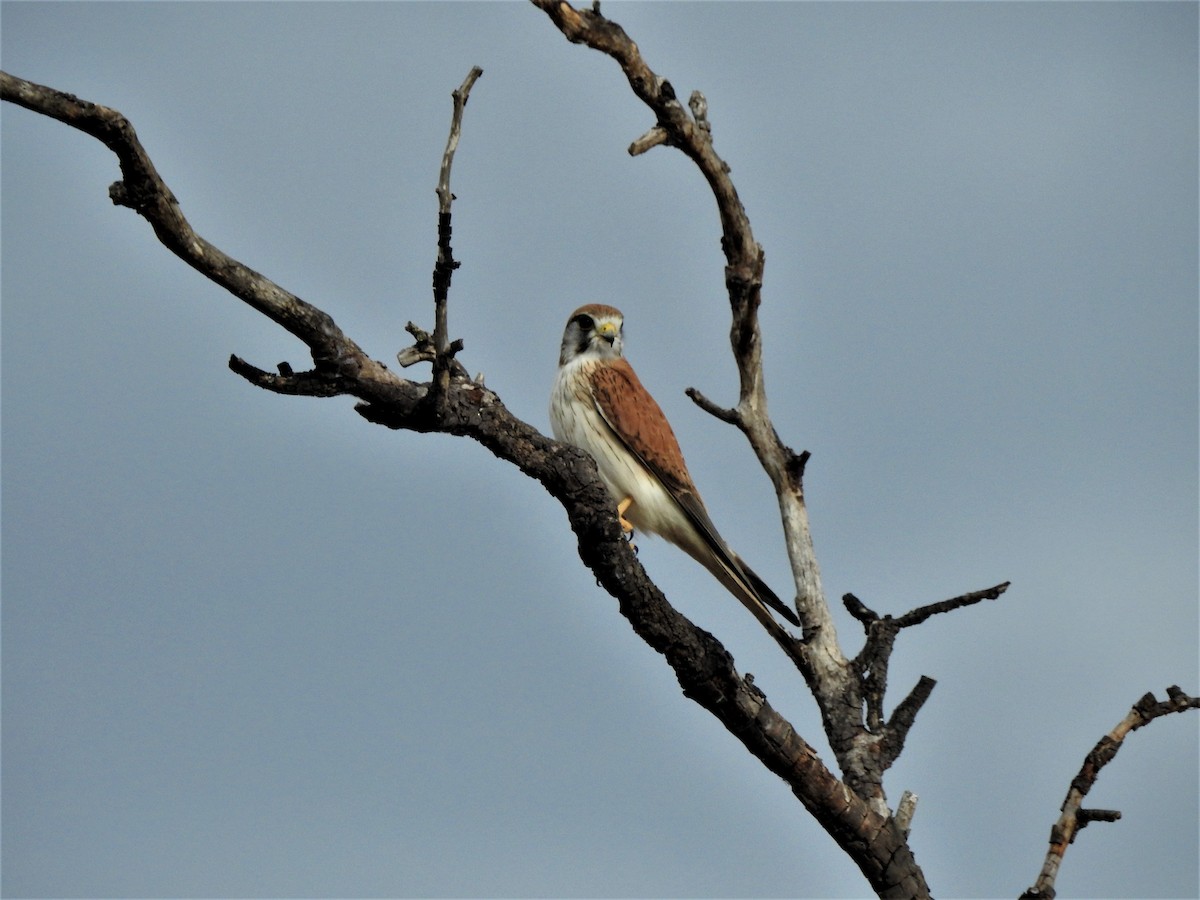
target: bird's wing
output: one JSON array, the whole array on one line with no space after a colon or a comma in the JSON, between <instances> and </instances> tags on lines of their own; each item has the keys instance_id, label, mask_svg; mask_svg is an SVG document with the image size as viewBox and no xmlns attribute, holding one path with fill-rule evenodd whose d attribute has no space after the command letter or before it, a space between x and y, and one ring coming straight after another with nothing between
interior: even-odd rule
<instances>
[{"instance_id":1,"label":"bird's wing","mask_svg":"<svg viewBox=\"0 0 1200 900\"><path fill-rule=\"evenodd\" d=\"M618 359L608 364L597 366L590 372L591 392L597 410L616 436L667 489L671 495L690 494L699 501L676 438L662 410L642 384L626 360Z\"/></svg>"},{"instance_id":2,"label":"bird's wing","mask_svg":"<svg viewBox=\"0 0 1200 900\"><path fill-rule=\"evenodd\" d=\"M746 567L723 540L708 514L688 471L677 440L662 410L640 381L627 360L620 358L607 365L597 367L591 372L592 393L597 410L616 436L662 484L724 566L755 596L794 624L799 624L796 616L759 577Z\"/></svg>"}]
</instances>

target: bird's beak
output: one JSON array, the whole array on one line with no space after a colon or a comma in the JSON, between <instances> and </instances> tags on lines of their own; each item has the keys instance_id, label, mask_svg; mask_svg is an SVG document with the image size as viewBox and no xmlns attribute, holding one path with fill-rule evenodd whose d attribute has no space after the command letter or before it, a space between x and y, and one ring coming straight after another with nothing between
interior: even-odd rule
<instances>
[{"instance_id":1,"label":"bird's beak","mask_svg":"<svg viewBox=\"0 0 1200 900\"><path fill-rule=\"evenodd\" d=\"M596 331L597 336L608 342L611 346L614 343L617 332L616 326L610 322L603 322L597 326Z\"/></svg>"}]
</instances>

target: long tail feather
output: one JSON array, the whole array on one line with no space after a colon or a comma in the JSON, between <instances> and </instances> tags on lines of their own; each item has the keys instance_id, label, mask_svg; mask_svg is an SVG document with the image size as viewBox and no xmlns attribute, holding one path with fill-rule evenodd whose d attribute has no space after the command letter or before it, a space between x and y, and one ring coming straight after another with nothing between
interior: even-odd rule
<instances>
[{"instance_id":1,"label":"long tail feather","mask_svg":"<svg viewBox=\"0 0 1200 900\"><path fill-rule=\"evenodd\" d=\"M751 569L744 562L737 554L731 551L731 555L745 577L748 584L760 601L778 613L791 624L797 626L801 624L795 612L788 608L766 583Z\"/></svg>"}]
</instances>

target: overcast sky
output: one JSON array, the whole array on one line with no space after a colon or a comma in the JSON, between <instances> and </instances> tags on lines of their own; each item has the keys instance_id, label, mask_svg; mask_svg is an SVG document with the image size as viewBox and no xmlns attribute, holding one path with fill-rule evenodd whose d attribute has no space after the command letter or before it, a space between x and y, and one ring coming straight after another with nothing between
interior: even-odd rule
<instances>
[{"instance_id":1,"label":"overcast sky","mask_svg":"<svg viewBox=\"0 0 1200 900\"><path fill-rule=\"evenodd\" d=\"M667 664L638 640L580 561L562 509L536 484L468 440L389 431L363 422L350 399L282 398L251 387L226 370L228 356L307 367L305 348L169 255L142 220L106 197L118 166L97 141L9 105L3 115L3 891L6 896L865 896L868 884L776 778L679 689ZM846 591L891 614L1010 579L1008 595L903 632L891 666L893 704L925 673L939 681L885 787L920 794L911 843L937 897L1013 897L1035 880L1062 799L1085 754L1143 693L1177 683L1197 694L1197 4L1191 3L1015 4L603 4L682 97L699 88L767 261L762 318L771 413L786 443L812 452L806 484L816 548L846 653L858 652L862 631L837 602ZM653 123L611 60L566 41L543 14L524 4L3 4L3 69L124 111L195 227L222 249L321 307L376 358L393 361L409 319L431 327L437 174L455 87L480 64L455 165L453 336L514 413L548 432L547 400L565 317L582 302L605 301L625 310L628 355L671 419L718 528L782 595L790 582L772 495L743 438L686 400L689 385L726 404L736 398L715 206L695 168L667 147L632 160L624 150ZM1198 715L1169 717L1132 736L1087 801L1124 817L1086 829L1064 859L1059 897L1198 896ZM747 612L681 552L646 538L640 558L671 601L724 642L774 703L833 766L805 686Z\"/></svg>"}]
</instances>

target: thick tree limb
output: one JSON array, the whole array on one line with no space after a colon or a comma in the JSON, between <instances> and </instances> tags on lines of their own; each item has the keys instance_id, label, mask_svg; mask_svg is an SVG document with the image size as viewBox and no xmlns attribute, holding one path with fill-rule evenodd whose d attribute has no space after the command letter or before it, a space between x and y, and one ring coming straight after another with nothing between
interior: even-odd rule
<instances>
[{"instance_id":1,"label":"thick tree limb","mask_svg":"<svg viewBox=\"0 0 1200 900\"><path fill-rule=\"evenodd\" d=\"M725 280L732 311L731 342L739 373L740 387L736 421L727 413L720 417L737 425L745 433L775 487L788 540L790 557L797 584L797 607L822 681L845 662L838 649L833 621L823 597L799 480L793 477L797 469L789 464L795 454L780 441L768 417L761 362L761 335L757 313L761 298L764 254L754 235L726 164L714 150L704 96L692 94L693 115L680 103L670 82L651 71L635 43L619 25L603 17L597 9L577 9L562 0L532 0L570 41L584 44L613 58L620 66L634 92L653 112L657 123L629 149L634 154L662 144L674 146L690 158L703 175L715 199L722 230L721 246L726 259ZM718 407L700 404L712 412Z\"/></svg>"},{"instance_id":2,"label":"thick tree limb","mask_svg":"<svg viewBox=\"0 0 1200 900\"><path fill-rule=\"evenodd\" d=\"M466 378L460 367L447 367L446 389L437 402L431 402L432 384L405 380L365 354L327 315L226 254L194 232L127 121L119 112L0 72L0 97L74 127L100 140L117 155L123 178L109 190L115 203L132 208L149 222L162 244L194 268L308 344L316 366L300 374L283 362L274 375L233 356L229 367L252 383L274 392L314 396L353 395L361 400L356 409L365 419L393 428L470 437L542 484L563 505L578 542L579 554L640 636L669 661L685 695L707 709L769 769L784 779L795 795L856 862L881 896L928 896L902 834L893 820L876 812L827 769L815 752L768 702L763 692L738 673L726 648L675 610L648 577L624 539L610 498L597 473L594 461L582 451L553 441L511 414L496 393ZM407 362L438 359L437 340L411 325L416 344Z\"/></svg>"},{"instance_id":3,"label":"thick tree limb","mask_svg":"<svg viewBox=\"0 0 1200 900\"><path fill-rule=\"evenodd\" d=\"M725 279L732 316L730 340L739 375L739 400L735 409L723 409L693 389L688 395L704 409L739 428L746 436L775 489L796 591L796 608L801 621L805 652L801 669L821 711L823 725L847 783L885 817L888 809L876 760L876 738L863 730L860 718L845 713L862 705L857 681L839 645L832 615L824 596L804 499L802 479L808 452L799 455L783 443L770 420L763 378L761 336L758 316L765 259L725 163L714 150L706 100L698 93L692 94L692 114L678 100L672 84L649 68L636 44L620 26L601 15L598 8L577 9L562 0L534 0L568 40L588 46L616 60L634 92L655 115L655 125L629 149L637 153L661 144L676 147L697 165L715 199L722 229L721 247L726 258Z\"/></svg>"},{"instance_id":4,"label":"thick tree limb","mask_svg":"<svg viewBox=\"0 0 1200 900\"><path fill-rule=\"evenodd\" d=\"M1163 716L1188 710L1200 709L1200 698L1190 697L1174 684L1166 689L1168 699L1159 702L1152 693L1145 694L1110 732L1099 740L1087 755L1079 772L1072 781L1061 809L1061 815L1051 828L1048 851L1037 881L1021 895L1021 900L1053 900L1056 894L1054 885L1066 850L1081 830L1093 821L1115 822L1120 818L1120 812L1115 810L1085 809L1081 803L1095 783L1101 770L1114 758L1130 733Z\"/></svg>"},{"instance_id":5,"label":"thick tree limb","mask_svg":"<svg viewBox=\"0 0 1200 900\"><path fill-rule=\"evenodd\" d=\"M563 506L577 538L580 557L617 602L636 633L669 661L685 695L707 709L770 770L776 773L862 870L877 893L885 897L926 897L929 892L906 841L916 799L902 800L895 817L888 816L882 773L893 763L935 682L923 676L886 721L883 714L888 662L899 630L951 610L1003 595L1008 583L916 609L897 618L879 616L849 594L845 605L867 631L866 645L853 661L842 654L821 585L803 497L803 475L808 452L795 453L780 440L767 413L758 316L765 259L723 161L715 153L705 97L694 91L686 112L669 83L652 72L622 29L593 10L577 10L557 0L533 0L570 40L587 44L617 59L633 90L653 111L657 122L628 149L639 154L660 145L676 146L698 166L714 194L720 218L732 317L731 342L739 373L739 402L727 410L692 389L688 393L700 407L743 431L775 486L785 527L805 641L788 647L816 696L827 735L846 780L840 781L747 676L742 677L722 644L675 610L648 577L622 538L609 498L587 454L554 442L510 413L496 393L471 380L455 357L463 344L449 340L446 309L455 262L450 244L450 172L468 93L481 71L474 68L454 95L454 114L439 181L438 259L434 271L435 323L432 335L409 323L415 344L400 354L401 366L430 361L434 375L428 383L405 380L371 358L323 312L228 256L194 232L125 118L116 111L0 73L0 96L97 137L117 155L123 178L109 189L113 201L145 217L163 244L188 264L307 343L314 369L298 374L283 362L275 375L232 356L229 368L252 383L278 393L318 396L353 395L361 401L355 409L366 419L392 428L469 436L543 485ZM1115 738L1125 721L1092 751L1064 804L1064 817L1056 825L1042 878L1025 896L1053 897L1053 882L1066 845L1090 821L1115 821L1119 812L1081 808L1078 803L1128 732L1163 714L1197 706L1198 702L1172 687L1164 705L1148 694L1133 710L1141 716Z\"/></svg>"},{"instance_id":6,"label":"thick tree limb","mask_svg":"<svg viewBox=\"0 0 1200 900\"><path fill-rule=\"evenodd\" d=\"M98 139L117 155L123 179L110 186L109 194L115 204L129 207L149 221L160 241L188 264L311 346L318 373L336 387L342 378L390 379L385 367L371 359L340 330L328 315L227 255L195 233L141 145L131 124L118 111L0 72L0 96L13 103L58 120Z\"/></svg>"},{"instance_id":7,"label":"thick tree limb","mask_svg":"<svg viewBox=\"0 0 1200 900\"><path fill-rule=\"evenodd\" d=\"M877 668L870 684L864 682L864 669L844 657L822 587L804 499L803 478L809 452L796 453L781 440L769 417L762 367L761 333L758 318L765 258L730 176L730 167L715 153L707 101L699 91L692 92L687 113L670 82L651 70L635 44L620 26L601 15L598 4L579 10L563 0L532 0L570 41L584 44L615 59L634 92L653 112L656 124L629 148L634 155L660 145L675 146L697 165L714 196L722 228L721 246L726 258L726 283L732 315L731 344L739 375L739 399L736 408L723 408L692 387L686 393L705 411L742 430L775 488L796 590L796 606L803 628L803 653L792 653L821 710L823 726L847 784L880 815L889 815L881 776L902 748L906 734L933 685L931 678L919 682L885 728L881 711L887 668Z\"/></svg>"}]
</instances>

